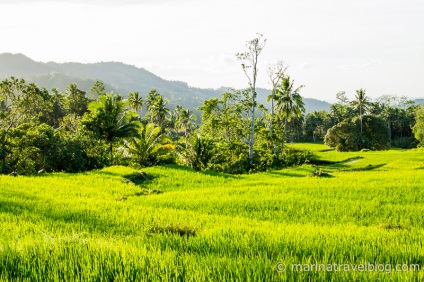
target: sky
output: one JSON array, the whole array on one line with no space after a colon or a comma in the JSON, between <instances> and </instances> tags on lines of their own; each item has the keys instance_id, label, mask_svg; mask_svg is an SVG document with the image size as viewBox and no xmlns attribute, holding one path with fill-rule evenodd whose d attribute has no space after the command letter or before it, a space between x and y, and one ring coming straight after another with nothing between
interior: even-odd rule
<instances>
[{"instance_id":1,"label":"sky","mask_svg":"<svg viewBox=\"0 0 424 282\"><path fill-rule=\"evenodd\" d=\"M21 53L37 61L73 62L92 63L103 61L117 61L144 68L165 79L183 81L194 87L213 88L224 86L239 88L247 87L248 81L235 54L246 51L246 41L255 38L257 33L262 33L267 42L259 58L258 87L271 88L266 71L268 65L282 59L288 66L288 73L297 85L305 85L301 93L305 97L334 101L337 92L344 91L352 99L356 90L364 87L368 96L374 98L386 94L424 97L424 15L424 1L419 0L260 0L122 0L0 0L0 52Z\"/></svg>"}]
</instances>

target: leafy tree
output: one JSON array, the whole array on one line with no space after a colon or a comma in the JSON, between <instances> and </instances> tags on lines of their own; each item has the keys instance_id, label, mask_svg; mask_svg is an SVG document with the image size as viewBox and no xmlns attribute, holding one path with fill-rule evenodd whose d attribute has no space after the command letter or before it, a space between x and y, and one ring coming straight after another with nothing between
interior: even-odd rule
<instances>
[{"instance_id":1,"label":"leafy tree","mask_svg":"<svg viewBox=\"0 0 424 282\"><path fill-rule=\"evenodd\" d=\"M356 123L357 128L362 128L360 124L363 124L362 142L360 145L359 150L364 148L372 150L386 150L390 148L390 134L385 122L385 121L380 118L370 115L364 115L361 119L357 119L353 121Z\"/></svg>"},{"instance_id":2,"label":"leafy tree","mask_svg":"<svg viewBox=\"0 0 424 282\"><path fill-rule=\"evenodd\" d=\"M287 69L287 67L283 61L279 61L273 65L269 65L268 68L267 72L272 86L271 95L268 96L268 102L271 101L271 115L269 121L269 125L270 137L272 140L274 139L273 128L274 115L275 105L274 106L276 90L284 76L285 72ZM274 156L277 157L277 146L275 142L273 140L273 144Z\"/></svg>"},{"instance_id":3,"label":"leafy tree","mask_svg":"<svg viewBox=\"0 0 424 282\"><path fill-rule=\"evenodd\" d=\"M266 39L262 39L263 35L258 33L257 37L249 41L247 41L246 46L248 51L241 53L236 54L237 59L239 59L242 63L242 68L245 74L248 79L249 85L249 89L251 93L251 131L249 141L249 156L250 166L253 166L253 152L255 137L254 138L255 130L255 119L256 97L256 85L258 70L258 58L262 51L266 43Z\"/></svg>"},{"instance_id":4,"label":"leafy tree","mask_svg":"<svg viewBox=\"0 0 424 282\"><path fill-rule=\"evenodd\" d=\"M66 104L67 112L71 114L73 113L79 116L83 116L85 112L87 112L88 105L89 101L86 96L86 93L83 91L78 89L76 84L70 84L67 88L66 93L68 94Z\"/></svg>"},{"instance_id":5,"label":"leafy tree","mask_svg":"<svg viewBox=\"0 0 424 282\"><path fill-rule=\"evenodd\" d=\"M332 122L330 114L325 111L316 111L307 114L305 118L304 125L304 136L306 140L311 140L315 143L317 139L323 140L328 129L332 127Z\"/></svg>"},{"instance_id":6,"label":"leafy tree","mask_svg":"<svg viewBox=\"0 0 424 282\"><path fill-rule=\"evenodd\" d=\"M341 91L336 94L336 97L338 101L338 102L331 105L330 112L330 113L332 120L333 125L343 121L346 119L351 119L355 116L354 111L350 104L346 95L346 92L342 91Z\"/></svg>"},{"instance_id":7,"label":"leafy tree","mask_svg":"<svg viewBox=\"0 0 424 282\"><path fill-rule=\"evenodd\" d=\"M28 84L22 79L12 78L4 80L0 83L0 155L1 165L0 169L3 170L8 167L5 159L10 152L8 140L8 136L11 130L23 123L33 123L37 124L41 122L47 122L51 110L49 96L48 92L44 89L40 89L34 84Z\"/></svg>"},{"instance_id":8,"label":"leafy tree","mask_svg":"<svg viewBox=\"0 0 424 282\"><path fill-rule=\"evenodd\" d=\"M99 96L104 95L106 94L105 87L102 81L96 80L94 84L90 87L90 93L91 97L92 97L96 100L97 100Z\"/></svg>"},{"instance_id":9,"label":"leafy tree","mask_svg":"<svg viewBox=\"0 0 424 282\"><path fill-rule=\"evenodd\" d=\"M116 139L132 136L137 133L137 130L140 124L133 120L136 116L136 112L131 112L126 109L127 103L123 101L122 96L111 93L109 94L100 96L98 100L90 103L88 107L89 113L83 116L82 123L85 128L90 131L103 140L108 144L110 153L110 160L113 164L113 145Z\"/></svg>"},{"instance_id":10,"label":"leafy tree","mask_svg":"<svg viewBox=\"0 0 424 282\"><path fill-rule=\"evenodd\" d=\"M346 121L341 122L329 129L324 139L324 143L328 146L334 148L338 151L355 151L359 150L359 141L358 139L359 133L356 127L353 123L348 120L344 120Z\"/></svg>"},{"instance_id":11,"label":"leafy tree","mask_svg":"<svg viewBox=\"0 0 424 282\"><path fill-rule=\"evenodd\" d=\"M201 117L202 123L200 130L201 135L218 141L233 142L239 142L241 141L248 144L248 137L250 130L250 121L247 112L250 108L250 106L248 97L250 93L245 90L243 91L226 92L221 95L221 99L217 98L212 98L208 100L204 101L203 105L198 109L202 111Z\"/></svg>"},{"instance_id":12,"label":"leafy tree","mask_svg":"<svg viewBox=\"0 0 424 282\"><path fill-rule=\"evenodd\" d=\"M419 141L421 146L423 146L424 144L424 106L418 106L416 110L416 123L413 127L413 131L416 139Z\"/></svg>"},{"instance_id":13,"label":"leafy tree","mask_svg":"<svg viewBox=\"0 0 424 282\"><path fill-rule=\"evenodd\" d=\"M339 151L356 151L361 149L382 150L386 150L390 148L390 141L389 132L384 120L370 115L363 115L362 120L358 117L355 121L346 120L336 125L329 129L325 137L325 144L331 147L335 147ZM361 125L363 123L363 134L360 133Z\"/></svg>"},{"instance_id":14,"label":"leafy tree","mask_svg":"<svg viewBox=\"0 0 424 282\"><path fill-rule=\"evenodd\" d=\"M9 162L12 167L20 174L30 174L35 173L39 170L44 169L48 166L47 162L49 151L53 147L54 141L54 129L45 124L37 125L33 123L23 123L12 130L10 135L11 151Z\"/></svg>"},{"instance_id":15,"label":"leafy tree","mask_svg":"<svg viewBox=\"0 0 424 282\"><path fill-rule=\"evenodd\" d=\"M51 119L51 124L54 128L58 127L61 120L66 114L65 105L65 96L55 88L54 89L53 87L51 96L52 108Z\"/></svg>"}]
</instances>

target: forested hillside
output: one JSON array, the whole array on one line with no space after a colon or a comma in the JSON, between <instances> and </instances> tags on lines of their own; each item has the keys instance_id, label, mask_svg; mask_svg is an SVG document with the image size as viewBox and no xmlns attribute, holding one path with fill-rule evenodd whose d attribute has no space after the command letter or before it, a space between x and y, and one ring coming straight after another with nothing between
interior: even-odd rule
<instances>
[{"instance_id":1,"label":"forested hillside","mask_svg":"<svg viewBox=\"0 0 424 282\"><path fill-rule=\"evenodd\" d=\"M229 91L230 87L222 87L218 89L205 89L190 87L187 83L179 81L169 81L161 78L143 68L139 68L129 65L117 62L104 62L92 64L72 63L59 63L49 62L47 63L37 62L21 54L16 54L4 53L0 55L0 78L6 78L12 76L25 78L28 82L33 82L48 89L56 88L60 91L65 91L69 84L74 83L82 90L88 93L90 87L97 80L103 81L107 92L113 91L127 97L129 92L138 91L142 96L146 96L149 91L154 88L164 96L164 98L168 99L170 108L180 105L195 111L198 106L201 106L204 100L214 97L218 97L224 92ZM330 110L331 103L310 98L304 98L306 113L316 110ZM270 90L257 88L259 103L267 104L266 98L269 94Z\"/></svg>"}]
</instances>

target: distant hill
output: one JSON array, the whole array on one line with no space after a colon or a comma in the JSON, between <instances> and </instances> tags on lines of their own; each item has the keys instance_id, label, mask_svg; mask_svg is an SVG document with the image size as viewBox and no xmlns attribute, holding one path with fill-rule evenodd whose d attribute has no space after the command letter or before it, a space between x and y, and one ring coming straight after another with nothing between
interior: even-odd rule
<instances>
[{"instance_id":1,"label":"distant hill","mask_svg":"<svg viewBox=\"0 0 424 282\"><path fill-rule=\"evenodd\" d=\"M191 109L195 109L202 104L204 100L214 97L219 97L224 92L230 89L224 87L217 89L206 89L191 87L186 82L165 80L143 68L139 68L118 62L103 62L91 64L74 63L36 62L22 54L0 53L0 78L4 78L12 76L21 77L40 86L46 87L48 89L56 88L63 92L70 83L76 83L80 89L89 92L89 88L97 80L101 80L105 85L107 92L112 91L127 96L130 91L138 91L144 98L152 88L156 88L165 97L169 100L169 104L171 108L178 104ZM316 110L329 110L331 103L310 98L304 98L307 113ZM258 89L258 101L267 105L266 98L269 94L269 90L263 89Z\"/></svg>"}]
</instances>

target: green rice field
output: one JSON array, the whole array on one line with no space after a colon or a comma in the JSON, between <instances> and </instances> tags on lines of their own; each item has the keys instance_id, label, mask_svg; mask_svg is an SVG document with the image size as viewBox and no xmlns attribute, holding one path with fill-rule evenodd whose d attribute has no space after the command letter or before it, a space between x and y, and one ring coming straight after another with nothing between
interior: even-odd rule
<instances>
[{"instance_id":1,"label":"green rice field","mask_svg":"<svg viewBox=\"0 0 424 282\"><path fill-rule=\"evenodd\" d=\"M292 146L309 149L318 156L318 162L293 168L246 175L229 175L210 172L195 172L185 167L172 165L145 168L147 180L135 170L125 167L110 167L102 170L76 174L57 173L32 176L0 176L0 281L419 281L424 280L424 149L405 150L397 149L382 152L366 151L347 153L339 153L320 144L293 144ZM315 171L320 171L322 177L310 177Z\"/></svg>"}]
</instances>

